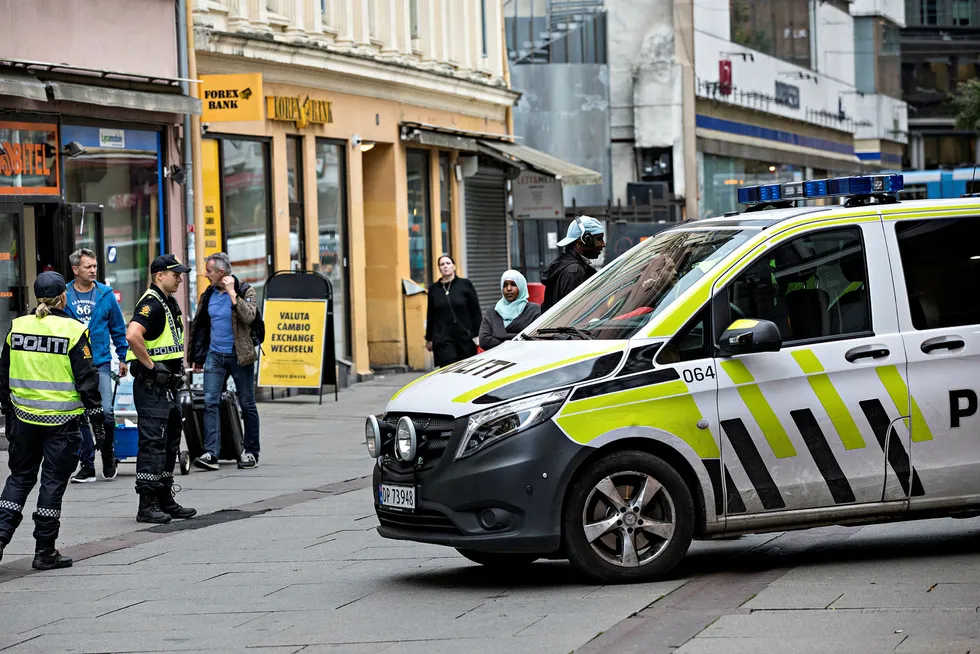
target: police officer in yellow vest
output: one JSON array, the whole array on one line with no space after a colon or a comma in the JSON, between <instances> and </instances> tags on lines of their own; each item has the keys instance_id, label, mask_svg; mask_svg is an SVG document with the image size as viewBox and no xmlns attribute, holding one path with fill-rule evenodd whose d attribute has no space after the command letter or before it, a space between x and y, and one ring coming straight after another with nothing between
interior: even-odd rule
<instances>
[{"instance_id":1,"label":"police officer in yellow vest","mask_svg":"<svg viewBox=\"0 0 980 654\"><path fill-rule=\"evenodd\" d=\"M181 434L181 412L175 396L183 381L184 344L181 312L173 295L179 288L183 274L191 270L170 253L156 258L150 268L152 283L140 299L127 329L128 352L126 360L132 362L131 371L134 377L134 401L138 417L138 449L136 471L136 490L139 496L138 523L167 523L173 518L191 518L197 513L195 509L182 507L174 499L173 476Z\"/></svg>"},{"instance_id":2,"label":"police officer in yellow vest","mask_svg":"<svg viewBox=\"0 0 980 654\"><path fill-rule=\"evenodd\" d=\"M73 559L61 555L55 547L60 528L62 499L72 473L77 465L81 440L79 422L84 413L89 416L97 444L105 438L98 372L93 363L86 326L63 312L66 302L66 283L60 274L48 271L38 275L33 287L39 306L32 313L14 320L0 359L0 406L6 419L9 474L0 497L0 557L22 519L23 507L38 478L40 468L41 483L36 510L34 514L36 549L33 567L40 570L69 567Z\"/></svg>"}]
</instances>

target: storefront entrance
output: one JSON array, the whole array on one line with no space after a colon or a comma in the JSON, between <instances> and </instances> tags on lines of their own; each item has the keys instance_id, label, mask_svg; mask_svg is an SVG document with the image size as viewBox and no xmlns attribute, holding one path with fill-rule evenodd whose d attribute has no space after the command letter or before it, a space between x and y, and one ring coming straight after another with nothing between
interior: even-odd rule
<instances>
[{"instance_id":1,"label":"storefront entrance","mask_svg":"<svg viewBox=\"0 0 980 654\"><path fill-rule=\"evenodd\" d=\"M13 319L28 312L38 302L33 293L33 283L39 273L49 270L58 271L70 282L73 276L68 259L70 253L80 247L86 247L98 253L100 270L104 270L105 258L101 241L102 206L95 204L69 204L47 201L40 202L0 200L0 332L5 338Z\"/></svg>"}]
</instances>

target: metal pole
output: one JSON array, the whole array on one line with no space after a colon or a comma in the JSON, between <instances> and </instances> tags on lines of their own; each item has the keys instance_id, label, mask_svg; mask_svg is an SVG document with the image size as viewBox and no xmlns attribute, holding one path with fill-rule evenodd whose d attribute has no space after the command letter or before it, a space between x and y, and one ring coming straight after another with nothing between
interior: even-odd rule
<instances>
[{"instance_id":1,"label":"metal pole","mask_svg":"<svg viewBox=\"0 0 980 654\"><path fill-rule=\"evenodd\" d=\"M182 165L185 175L185 181L183 191L184 211L186 224L194 225L194 182L191 141L191 114L185 114L183 124L183 132ZM188 79L188 49L187 26L187 0L178 0L177 7L177 24L178 74L184 80ZM181 81L181 90L184 95L189 95L189 82ZM200 238L200 234L195 234L195 238ZM184 252L185 260L188 255Z\"/></svg>"}]
</instances>

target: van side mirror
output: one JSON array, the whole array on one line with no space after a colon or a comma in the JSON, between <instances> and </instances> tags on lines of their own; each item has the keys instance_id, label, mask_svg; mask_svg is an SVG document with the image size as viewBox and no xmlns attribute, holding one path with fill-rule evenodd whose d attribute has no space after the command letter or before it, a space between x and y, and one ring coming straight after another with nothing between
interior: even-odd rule
<instances>
[{"instance_id":1,"label":"van side mirror","mask_svg":"<svg viewBox=\"0 0 980 654\"><path fill-rule=\"evenodd\" d=\"M764 352L774 352L780 350L782 343L780 334L776 325L769 320L741 319L734 322L723 332L717 345L720 351L727 356Z\"/></svg>"}]
</instances>

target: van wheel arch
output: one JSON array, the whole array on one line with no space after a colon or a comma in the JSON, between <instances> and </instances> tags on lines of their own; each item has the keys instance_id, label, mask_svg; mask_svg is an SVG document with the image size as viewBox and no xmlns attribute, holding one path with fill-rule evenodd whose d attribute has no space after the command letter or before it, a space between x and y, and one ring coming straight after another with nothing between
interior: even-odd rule
<instances>
[{"instance_id":1,"label":"van wheel arch","mask_svg":"<svg viewBox=\"0 0 980 654\"><path fill-rule=\"evenodd\" d=\"M561 510L566 505L575 479L595 461L612 453L624 450L642 451L657 456L672 466L681 476L691 492L695 506L695 515L694 538L704 536L706 523L706 512L704 493L698 478L687 459L671 446L652 439L635 437L616 440L597 449L587 457L581 460L567 480ZM564 533L561 540L564 542Z\"/></svg>"}]
</instances>

